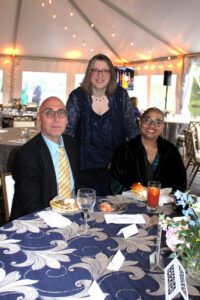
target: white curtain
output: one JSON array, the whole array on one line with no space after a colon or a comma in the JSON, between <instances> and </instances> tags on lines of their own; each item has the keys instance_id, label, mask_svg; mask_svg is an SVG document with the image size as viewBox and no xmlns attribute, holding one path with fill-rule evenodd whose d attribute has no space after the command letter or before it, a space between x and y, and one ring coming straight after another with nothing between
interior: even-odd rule
<instances>
[{"instance_id":1,"label":"white curtain","mask_svg":"<svg viewBox=\"0 0 200 300\"><path fill-rule=\"evenodd\" d=\"M194 57L188 58L190 57L186 58L185 57L184 66L184 70L182 84L182 94L181 101L182 105L181 112L184 116L185 115L189 114L188 107L189 105L191 92L194 74L194 71L196 64L200 65L200 58L198 57Z\"/></svg>"},{"instance_id":2,"label":"white curtain","mask_svg":"<svg viewBox=\"0 0 200 300\"><path fill-rule=\"evenodd\" d=\"M8 103L13 98L20 98L20 95L22 87L22 71L49 72L67 73L66 92L66 100L69 94L75 87L75 74L80 73L84 74L87 66L88 62L80 61L73 61L46 59L40 60L42 59L26 58L14 58L13 61L11 60L10 64L2 65L2 69L4 70L3 89L3 101L4 105Z\"/></svg>"}]
</instances>

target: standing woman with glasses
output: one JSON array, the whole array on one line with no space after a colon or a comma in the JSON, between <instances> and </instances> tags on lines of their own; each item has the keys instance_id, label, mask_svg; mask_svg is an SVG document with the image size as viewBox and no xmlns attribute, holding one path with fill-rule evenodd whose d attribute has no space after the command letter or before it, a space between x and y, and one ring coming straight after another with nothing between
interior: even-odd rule
<instances>
[{"instance_id":1,"label":"standing woman with glasses","mask_svg":"<svg viewBox=\"0 0 200 300\"><path fill-rule=\"evenodd\" d=\"M108 169L115 149L124 142L134 137L138 134L138 130L131 102L127 92L124 88L117 86L116 77L116 73L111 61L108 57L102 54L98 54L91 59L87 67L85 76L81 85L70 94L67 102L68 120L68 125L65 132L78 139L80 158L80 165L81 183L82 187L94 188L97 195L106 195L110 194L110 175Z\"/></svg>"},{"instance_id":2,"label":"standing woman with glasses","mask_svg":"<svg viewBox=\"0 0 200 300\"><path fill-rule=\"evenodd\" d=\"M147 182L150 180L161 182L161 188L172 187L172 191L180 190L185 191L187 186L186 177L186 171L180 154L176 146L161 136L164 128L164 115L158 108L152 107L145 111L142 116L139 123L141 134L127 143L120 146L114 154L111 167L112 183L112 189L113 193L118 193L124 190L129 190L132 184L140 182L142 185L147 186Z\"/></svg>"}]
</instances>

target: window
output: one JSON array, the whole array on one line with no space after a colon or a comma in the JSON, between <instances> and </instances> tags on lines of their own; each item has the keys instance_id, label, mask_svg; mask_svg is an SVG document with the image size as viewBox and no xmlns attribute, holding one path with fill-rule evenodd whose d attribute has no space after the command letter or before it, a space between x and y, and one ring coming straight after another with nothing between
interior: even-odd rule
<instances>
[{"instance_id":1,"label":"window","mask_svg":"<svg viewBox=\"0 0 200 300\"><path fill-rule=\"evenodd\" d=\"M41 104L44 99L50 96L56 96L61 99L65 104L66 102L66 93L67 75L64 73L60 73L38 72L31 72L23 71L22 74L22 87L21 98L25 95L26 98L27 96L27 102L30 103L34 103L37 105Z\"/></svg>"},{"instance_id":2,"label":"window","mask_svg":"<svg viewBox=\"0 0 200 300\"><path fill-rule=\"evenodd\" d=\"M173 114L176 110L176 85L177 75L173 73L171 80L171 86L167 87L163 85L163 75L151 75L150 82L150 100L149 107L155 106L156 107L160 108L161 110L165 110L165 100L167 95L167 103L166 110L172 112Z\"/></svg>"},{"instance_id":3,"label":"window","mask_svg":"<svg viewBox=\"0 0 200 300\"><path fill-rule=\"evenodd\" d=\"M190 99L188 108L190 113L192 117L200 116L200 63L197 63L196 61L193 71L193 75L191 89Z\"/></svg>"},{"instance_id":4,"label":"window","mask_svg":"<svg viewBox=\"0 0 200 300\"><path fill-rule=\"evenodd\" d=\"M3 102L3 70L0 70L0 104L4 103Z\"/></svg>"},{"instance_id":5,"label":"window","mask_svg":"<svg viewBox=\"0 0 200 300\"><path fill-rule=\"evenodd\" d=\"M82 82L85 75L86 74L75 74L75 88L79 87Z\"/></svg>"},{"instance_id":6,"label":"window","mask_svg":"<svg viewBox=\"0 0 200 300\"><path fill-rule=\"evenodd\" d=\"M134 91L129 93L130 96L136 96L138 99L138 106L140 110L143 110L147 108L147 76L134 76Z\"/></svg>"}]
</instances>

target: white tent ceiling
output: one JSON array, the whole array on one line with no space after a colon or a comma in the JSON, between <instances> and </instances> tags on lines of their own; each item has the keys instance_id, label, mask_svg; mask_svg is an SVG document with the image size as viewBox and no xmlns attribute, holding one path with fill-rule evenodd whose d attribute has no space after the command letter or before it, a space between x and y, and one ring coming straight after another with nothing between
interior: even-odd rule
<instances>
[{"instance_id":1,"label":"white tent ceiling","mask_svg":"<svg viewBox=\"0 0 200 300\"><path fill-rule=\"evenodd\" d=\"M18 55L32 57L42 57L68 59L88 60L95 54L101 52L106 54L115 62L126 62L179 55L200 52L200 40L199 36L200 20L199 16L200 8L200 0L85 0L0 0L0 55L11 53L11 49L16 48L15 54ZM69 16L72 11L74 16ZM55 13L56 17L52 18ZM90 26L94 23L94 27Z\"/></svg>"}]
</instances>

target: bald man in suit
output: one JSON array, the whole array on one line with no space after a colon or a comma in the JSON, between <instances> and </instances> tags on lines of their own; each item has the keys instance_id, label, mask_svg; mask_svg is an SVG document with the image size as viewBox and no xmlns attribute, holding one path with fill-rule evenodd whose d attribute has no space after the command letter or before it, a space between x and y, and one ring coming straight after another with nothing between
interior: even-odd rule
<instances>
[{"instance_id":1,"label":"bald man in suit","mask_svg":"<svg viewBox=\"0 0 200 300\"><path fill-rule=\"evenodd\" d=\"M59 146L64 146L65 150L70 166L70 173L72 185L72 191L78 188L79 177L78 174L78 155L76 141L68 135L63 134L67 124L67 117L65 105L58 97L49 97L41 104L37 118L41 128L41 132L17 150L14 156L12 166L12 174L15 181L15 190L10 219L12 220L24 215L30 213L43 209L49 206L49 201L55 197L58 193L58 151L56 151Z\"/></svg>"}]
</instances>

